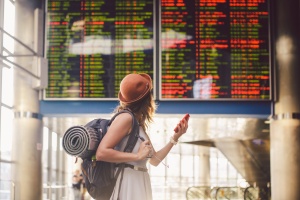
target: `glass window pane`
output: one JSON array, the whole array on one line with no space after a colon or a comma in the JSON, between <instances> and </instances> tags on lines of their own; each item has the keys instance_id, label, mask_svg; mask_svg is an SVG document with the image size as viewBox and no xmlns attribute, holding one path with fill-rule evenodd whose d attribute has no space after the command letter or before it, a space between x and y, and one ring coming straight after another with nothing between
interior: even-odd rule
<instances>
[{"instance_id":1,"label":"glass window pane","mask_svg":"<svg viewBox=\"0 0 300 200\"><path fill-rule=\"evenodd\" d=\"M13 70L12 68L8 69L9 68L2 68L2 88L1 86L2 92L2 103L8 106L12 107L13 105Z\"/></svg>"},{"instance_id":2,"label":"glass window pane","mask_svg":"<svg viewBox=\"0 0 300 200\"><path fill-rule=\"evenodd\" d=\"M227 178L227 163L228 163L227 159L223 158L218 158L218 172L219 178Z\"/></svg>"},{"instance_id":3,"label":"glass window pane","mask_svg":"<svg viewBox=\"0 0 300 200\"><path fill-rule=\"evenodd\" d=\"M52 163L52 169L56 169L57 167L56 168L57 160L57 133L53 132L52 133L52 150L51 148L52 154L52 161L51 159Z\"/></svg>"},{"instance_id":4,"label":"glass window pane","mask_svg":"<svg viewBox=\"0 0 300 200\"><path fill-rule=\"evenodd\" d=\"M193 177L194 175L193 162L193 156L192 156L184 155L186 156L182 156L181 161L181 176L184 177Z\"/></svg>"},{"instance_id":5,"label":"glass window pane","mask_svg":"<svg viewBox=\"0 0 300 200\"><path fill-rule=\"evenodd\" d=\"M50 175L52 175L51 180L51 185L56 185L57 181L57 171L56 170L52 170L52 174Z\"/></svg>"},{"instance_id":6,"label":"glass window pane","mask_svg":"<svg viewBox=\"0 0 300 200\"><path fill-rule=\"evenodd\" d=\"M1 150L1 159L6 160L11 160L12 141L12 128L13 114L12 110L2 106L1 109Z\"/></svg>"},{"instance_id":7,"label":"glass window pane","mask_svg":"<svg viewBox=\"0 0 300 200\"><path fill-rule=\"evenodd\" d=\"M166 182L165 177L161 177L151 176L151 180L152 188L153 199L158 200L164 200L166 199L165 195L166 193L165 180Z\"/></svg>"},{"instance_id":8,"label":"glass window pane","mask_svg":"<svg viewBox=\"0 0 300 200\"><path fill-rule=\"evenodd\" d=\"M13 164L9 163L5 163L1 162L0 173L1 171L0 177L1 175L1 180L6 180L10 181L12 179L11 176L11 168L12 166L11 165Z\"/></svg>"},{"instance_id":9,"label":"glass window pane","mask_svg":"<svg viewBox=\"0 0 300 200\"><path fill-rule=\"evenodd\" d=\"M48 167L48 149L49 133L49 129L47 127L43 127L43 151L42 155L43 167L45 167L43 168Z\"/></svg>"},{"instance_id":10,"label":"glass window pane","mask_svg":"<svg viewBox=\"0 0 300 200\"><path fill-rule=\"evenodd\" d=\"M193 145L187 144L181 143L183 144L179 144L181 145L179 146L181 150L181 154L185 156L186 155L193 155L194 153L195 146Z\"/></svg>"},{"instance_id":11,"label":"glass window pane","mask_svg":"<svg viewBox=\"0 0 300 200\"><path fill-rule=\"evenodd\" d=\"M14 44L14 40L13 38L8 36L9 35L4 34L3 37L3 44L4 48L5 48L10 52L14 52L14 47L13 49Z\"/></svg>"},{"instance_id":12,"label":"glass window pane","mask_svg":"<svg viewBox=\"0 0 300 200\"><path fill-rule=\"evenodd\" d=\"M168 177L170 176L174 176L179 177L180 175L180 156L179 154L175 154L169 153L169 154L167 158L167 162L169 166L169 167L167 171L167 175Z\"/></svg>"},{"instance_id":13,"label":"glass window pane","mask_svg":"<svg viewBox=\"0 0 300 200\"><path fill-rule=\"evenodd\" d=\"M0 168L1 172L0 177L1 177L0 184L0 199L10 199L11 197L12 182L11 179L11 163L0 163Z\"/></svg>"},{"instance_id":14,"label":"glass window pane","mask_svg":"<svg viewBox=\"0 0 300 200\"><path fill-rule=\"evenodd\" d=\"M209 175L213 178L216 178L217 176L218 161L219 160L215 157L211 157L210 160L210 169L211 175Z\"/></svg>"},{"instance_id":15,"label":"glass window pane","mask_svg":"<svg viewBox=\"0 0 300 200\"><path fill-rule=\"evenodd\" d=\"M238 176L236 168L235 169L229 161L228 162L228 177L233 178L237 178Z\"/></svg>"},{"instance_id":16,"label":"glass window pane","mask_svg":"<svg viewBox=\"0 0 300 200\"><path fill-rule=\"evenodd\" d=\"M195 171L194 169L194 174L195 180L194 178L195 184L193 185L199 185L201 181L199 178L200 178L200 164L199 160L200 162L200 157L199 155L195 155L194 158L194 164L193 162L194 166Z\"/></svg>"},{"instance_id":17,"label":"glass window pane","mask_svg":"<svg viewBox=\"0 0 300 200\"><path fill-rule=\"evenodd\" d=\"M11 22L14 22L15 20L15 8L13 4L10 0L5 0L4 3L4 24L3 26L4 30L14 36L15 24ZM3 46L8 50L11 52L14 52L14 41L9 37L5 34L4 33L3 40Z\"/></svg>"},{"instance_id":18,"label":"glass window pane","mask_svg":"<svg viewBox=\"0 0 300 200\"><path fill-rule=\"evenodd\" d=\"M49 184L48 175L48 168L43 168L42 173L43 185L45 186Z\"/></svg>"},{"instance_id":19,"label":"glass window pane","mask_svg":"<svg viewBox=\"0 0 300 200\"><path fill-rule=\"evenodd\" d=\"M59 169L62 169L65 163L64 162L64 157L63 159L64 153L63 155L64 151L62 145L62 138L59 138L59 145L58 143L59 147Z\"/></svg>"},{"instance_id":20,"label":"glass window pane","mask_svg":"<svg viewBox=\"0 0 300 200\"><path fill-rule=\"evenodd\" d=\"M3 62L5 65L5 66L13 68L15 66L13 64L5 60L3 60ZM2 55L5 56L11 55L10 54L4 51L2 51ZM7 57L8 60L14 62L14 57Z\"/></svg>"},{"instance_id":21,"label":"glass window pane","mask_svg":"<svg viewBox=\"0 0 300 200\"><path fill-rule=\"evenodd\" d=\"M164 164L160 163L159 165L155 167L156 166L149 165L149 172L151 175L152 176L159 176L164 177L165 175L166 168L167 168ZM166 160L162 161L165 162L165 161Z\"/></svg>"}]
</instances>

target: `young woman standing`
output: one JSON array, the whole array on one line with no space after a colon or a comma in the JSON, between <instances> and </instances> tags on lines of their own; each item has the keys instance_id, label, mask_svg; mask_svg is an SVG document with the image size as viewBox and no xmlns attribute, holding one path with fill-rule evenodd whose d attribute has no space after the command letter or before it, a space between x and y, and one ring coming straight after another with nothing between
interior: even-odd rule
<instances>
[{"instance_id":1,"label":"young woman standing","mask_svg":"<svg viewBox=\"0 0 300 200\"><path fill-rule=\"evenodd\" d=\"M123 113L117 116L109 128L105 136L101 142L97 150L96 157L97 160L116 163L126 163L123 174L119 176L113 193L110 199L113 200L152 200L152 194L150 178L146 164L149 161L151 165L157 166L167 155L171 149L177 142L180 137L187 131L188 126L188 122L185 118L177 124L177 128L170 140L163 148L157 151L154 150L147 132L148 127L153 121L153 117L155 113L156 107L151 91L152 91L152 78L147 74L129 74L123 78L120 84L120 89L118 97L120 102L116 109L116 112L126 109L131 111L139 123L139 130L140 138L131 153L123 152L132 126L132 116L128 113Z\"/></svg>"}]
</instances>

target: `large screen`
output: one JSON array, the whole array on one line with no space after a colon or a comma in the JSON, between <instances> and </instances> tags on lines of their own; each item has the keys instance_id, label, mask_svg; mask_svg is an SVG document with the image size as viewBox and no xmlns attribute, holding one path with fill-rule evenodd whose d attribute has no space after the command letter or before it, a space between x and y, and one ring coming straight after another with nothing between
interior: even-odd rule
<instances>
[{"instance_id":1,"label":"large screen","mask_svg":"<svg viewBox=\"0 0 300 200\"><path fill-rule=\"evenodd\" d=\"M150 74L154 80L154 90L160 100L271 100L270 51L270 27L269 0L104 0L47 0L46 53L49 63L49 76L48 87L45 91L44 100L97 100L116 99L120 82L125 75L133 72Z\"/></svg>"},{"instance_id":2,"label":"large screen","mask_svg":"<svg viewBox=\"0 0 300 200\"><path fill-rule=\"evenodd\" d=\"M160 20L161 26L161 46L160 95L161 100L175 99L202 100L216 100L220 99L229 100L270 100L270 50L269 43L270 34L269 21L269 0L160 0L161 12Z\"/></svg>"},{"instance_id":3,"label":"large screen","mask_svg":"<svg viewBox=\"0 0 300 200\"><path fill-rule=\"evenodd\" d=\"M154 52L153 29L153 0L70 0L66 1L62 0L48 0L47 4L46 43L46 55L49 61L49 75L48 88L45 90L44 99L48 100L99 99L112 99L116 98L119 90L119 83L126 74L135 72L138 73L147 73L153 77L153 56Z\"/></svg>"}]
</instances>

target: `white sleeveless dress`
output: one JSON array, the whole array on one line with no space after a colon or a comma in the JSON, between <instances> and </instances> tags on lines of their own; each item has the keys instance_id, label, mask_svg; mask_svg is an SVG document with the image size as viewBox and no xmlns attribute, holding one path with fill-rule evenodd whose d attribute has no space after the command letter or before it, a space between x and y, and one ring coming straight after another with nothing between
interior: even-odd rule
<instances>
[{"instance_id":1,"label":"white sleeveless dress","mask_svg":"<svg viewBox=\"0 0 300 200\"><path fill-rule=\"evenodd\" d=\"M124 170L122 181L121 178L121 172L118 178L115 188L110 200L152 200L152 191L151 186L150 177L148 172L139 171L126 167ZM148 159L144 159L146 160L142 160L134 162L128 162L128 164L141 167L143 168L147 168L146 164L147 164ZM119 144L116 148L116 150L124 150L128 139L127 135ZM137 153L139 148L142 141L141 139L138 139L136 144L132 152ZM140 127L139 132L140 136L146 139L147 137L142 127ZM121 179L121 184L119 183ZM121 187L120 189L119 191L119 187Z\"/></svg>"}]
</instances>

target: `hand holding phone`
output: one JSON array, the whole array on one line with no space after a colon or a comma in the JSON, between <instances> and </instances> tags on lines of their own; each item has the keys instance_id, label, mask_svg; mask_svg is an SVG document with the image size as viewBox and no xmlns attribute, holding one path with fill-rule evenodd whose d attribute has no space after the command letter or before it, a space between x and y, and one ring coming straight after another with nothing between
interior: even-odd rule
<instances>
[{"instance_id":1,"label":"hand holding phone","mask_svg":"<svg viewBox=\"0 0 300 200\"><path fill-rule=\"evenodd\" d=\"M187 122L189 119L190 115L188 113L181 119L183 120L184 118ZM178 125L177 125L174 130L176 133L178 130Z\"/></svg>"}]
</instances>

